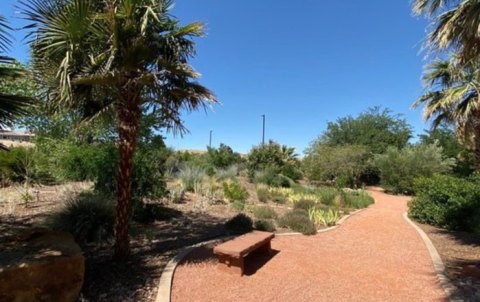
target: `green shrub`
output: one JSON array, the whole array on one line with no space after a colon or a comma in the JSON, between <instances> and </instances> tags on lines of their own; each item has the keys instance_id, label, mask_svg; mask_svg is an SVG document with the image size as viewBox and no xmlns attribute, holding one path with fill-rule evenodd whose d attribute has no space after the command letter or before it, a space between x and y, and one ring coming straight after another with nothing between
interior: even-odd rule
<instances>
[{"instance_id":1,"label":"green shrub","mask_svg":"<svg viewBox=\"0 0 480 302\"><path fill-rule=\"evenodd\" d=\"M234 181L238 174L238 167L234 165L231 166L227 168L223 168L217 169L215 170L215 174L216 178L220 181L228 180L229 179Z\"/></svg>"},{"instance_id":2,"label":"green shrub","mask_svg":"<svg viewBox=\"0 0 480 302\"><path fill-rule=\"evenodd\" d=\"M303 199L299 201L294 203L294 209L301 209L307 211L312 208L314 208L317 206L317 202L316 202L312 200L307 200Z\"/></svg>"},{"instance_id":3,"label":"green shrub","mask_svg":"<svg viewBox=\"0 0 480 302\"><path fill-rule=\"evenodd\" d=\"M245 208L245 202L237 200L236 200L232 202L231 203L230 205L233 210L240 212L244 210Z\"/></svg>"},{"instance_id":4,"label":"green shrub","mask_svg":"<svg viewBox=\"0 0 480 302\"><path fill-rule=\"evenodd\" d=\"M180 211L155 204L147 204L140 201L135 201L133 204L133 220L137 222L146 224L155 222L156 221L167 221L179 217L183 214Z\"/></svg>"},{"instance_id":5,"label":"green shrub","mask_svg":"<svg viewBox=\"0 0 480 302\"><path fill-rule=\"evenodd\" d=\"M287 196L286 196L280 192L274 191L273 191L270 193L271 199L274 203L280 204L284 204L288 201Z\"/></svg>"},{"instance_id":6,"label":"green shrub","mask_svg":"<svg viewBox=\"0 0 480 302\"><path fill-rule=\"evenodd\" d=\"M322 187L315 190L315 192L320 198L321 203L325 204L330 206L334 204L336 198L339 194L339 190L335 188L326 187Z\"/></svg>"},{"instance_id":7,"label":"green shrub","mask_svg":"<svg viewBox=\"0 0 480 302\"><path fill-rule=\"evenodd\" d=\"M253 208L252 212L255 218L260 219L275 219L277 218L277 214L273 208L266 206L259 206Z\"/></svg>"},{"instance_id":8,"label":"green shrub","mask_svg":"<svg viewBox=\"0 0 480 302\"><path fill-rule=\"evenodd\" d=\"M251 218L246 215L242 213L240 213L235 216L226 222L225 226L227 230L228 230L232 233L237 234L241 234L246 233L252 231L253 227L253 222Z\"/></svg>"},{"instance_id":9,"label":"green shrub","mask_svg":"<svg viewBox=\"0 0 480 302\"><path fill-rule=\"evenodd\" d=\"M445 228L452 230L476 232L480 232L480 179L476 178L470 179L462 179L449 176L442 176L438 175L429 179L427 178L418 179L415 184L416 197L409 203L409 216L419 222Z\"/></svg>"},{"instance_id":10,"label":"green shrub","mask_svg":"<svg viewBox=\"0 0 480 302\"><path fill-rule=\"evenodd\" d=\"M281 174L278 174L275 170L271 169L268 169L264 171L259 171L255 172L255 175L253 179L253 182L257 184L263 184L274 187L282 187L287 188L291 187L294 183L291 179Z\"/></svg>"},{"instance_id":11,"label":"green shrub","mask_svg":"<svg viewBox=\"0 0 480 302\"><path fill-rule=\"evenodd\" d=\"M286 227L296 232L299 232L305 235L313 235L317 233L316 228L313 222L309 219L307 211L301 209L298 209L288 212L278 220L279 226Z\"/></svg>"},{"instance_id":12,"label":"green shrub","mask_svg":"<svg viewBox=\"0 0 480 302\"><path fill-rule=\"evenodd\" d=\"M267 144L254 147L250 152L248 156L248 172L250 179L254 178L256 171L264 171L269 170L276 174L282 174L294 180L299 180L302 176L300 169L300 164L297 153L295 155L295 149L284 145L283 146L273 141L269 141Z\"/></svg>"},{"instance_id":13,"label":"green shrub","mask_svg":"<svg viewBox=\"0 0 480 302\"><path fill-rule=\"evenodd\" d=\"M259 184L256 186L256 190L257 196L259 201L264 203L267 202L270 198L270 194L268 186L267 186L263 184Z\"/></svg>"},{"instance_id":14,"label":"green shrub","mask_svg":"<svg viewBox=\"0 0 480 302\"><path fill-rule=\"evenodd\" d=\"M268 220L257 220L256 222L255 220L254 228L257 230L261 231L272 232L276 231L276 228L274 223Z\"/></svg>"},{"instance_id":15,"label":"green shrub","mask_svg":"<svg viewBox=\"0 0 480 302\"><path fill-rule=\"evenodd\" d=\"M114 204L111 196L92 192L83 192L70 198L62 209L48 217L45 223L49 227L55 230L69 232L74 236L77 242L82 243L87 243L109 239L113 234L113 230L115 219L115 215Z\"/></svg>"},{"instance_id":16,"label":"green shrub","mask_svg":"<svg viewBox=\"0 0 480 302\"><path fill-rule=\"evenodd\" d=\"M443 149L436 144L429 145L420 145L411 147L407 147L401 150L392 147L387 149L386 154L376 155L374 159L374 165L379 169L381 177L381 182L384 187L394 193L402 193L409 194L413 193L415 178L424 177L430 177L436 174L446 173L450 171L455 162L455 159L446 159L443 155Z\"/></svg>"},{"instance_id":17,"label":"green shrub","mask_svg":"<svg viewBox=\"0 0 480 302\"><path fill-rule=\"evenodd\" d=\"M333 209L324 210L316 208L310 208L308 212L309 215L309 219L315 223L317 225L322 225L328 227L336 225L336 224L340 218L340 216L339 212Z\"/></svg>"},{"instance_id":18,"label":"green shrub","mask_svg":"<svg viewBox=\"0 0 480 302\"><path fill-rule=\"evenodd\" d=\"M374 203L374 199L366 192L362 190L348 190L344 192L343 196L344 206L351 208L358 209L360 209L365 208Z\"/></svg>"},{"instance_id":19,"label":"green shrub","mask_svg":"<svg viewBox=\"0 0 480 302\"><path fill-rule=\"evenodd\" d=\"M219 149L213 148L208 148L207 156L207 160L210 165L217 168L226 168L241 162L242 160L241 155L235 152L228 146L224 144L220 144Z\"/></svg>"},{"instance_id":20,"label":"green shrub","mask_svg":"<svg viewBox=\"0 0 480 302\"><path fill-rule=\"evenodd\" d=\"M224 196L231 202L237 201L241 201L244 202L248 197L248 193L247 191L240 183L236 182L224 182L223 185Z\"/></svg>"},{"instance_id":21,"label":"green shrub","mask_svg":"<svg viewBox=\"0 0 480 302\"><path fill-rule=\"evenodd\" d=\"M206 173L204 169L200 167L196 166L186 166L180 170L178 174L178 178L180 179L185 190L188 191L193 192L197 184L202 182L205 177L206 177Z\"/></svg>"}]
</instances>

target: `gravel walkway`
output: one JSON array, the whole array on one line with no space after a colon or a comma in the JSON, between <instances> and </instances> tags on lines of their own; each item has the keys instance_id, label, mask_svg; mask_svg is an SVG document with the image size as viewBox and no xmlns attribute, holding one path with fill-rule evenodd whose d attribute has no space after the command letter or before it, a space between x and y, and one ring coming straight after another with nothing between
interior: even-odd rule
<instances>
[{"instance_id":1,"label":"gravel walkway","mask_svg":"<svg viewBox=\"0 0 480 302\"><path fill-rule=\"evenodd\" d=\"M312 236L277 236L272 242L272 248L277 253L267 260L258 255L246 260L246 275L241 277L223 273L216 268L216 260L210 248L196 249L177 269L173 279L172 301L177 302L193 301L197 302L232 301L380 301L447 301L446 297L436 278L430 258L422 240L416 232L402 217L407 208L408 198L388 195L378 191L370 191L377 204L352 217L340 227L332 231Z\"/></svg>"}]
</instances>

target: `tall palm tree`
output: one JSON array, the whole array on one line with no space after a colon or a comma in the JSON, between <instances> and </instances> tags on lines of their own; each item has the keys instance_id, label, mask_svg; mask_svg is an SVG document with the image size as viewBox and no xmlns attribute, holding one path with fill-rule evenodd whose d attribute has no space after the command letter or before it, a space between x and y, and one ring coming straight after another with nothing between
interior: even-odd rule
<instances>
[{"instance_id":1,"label":"tall palm tree","mask_svg":"<svg viewBox=\"0 0 480 302\"><path fill-rule=\"evenodd\" d=\"M428 37L428 45L431 49L440 51L453 49L458 51L462 61L466 62L472 59L480 58L480 35L479 31L480 23L480 1L476 0L415 0L413 8L414 12L419 15L423 14L433 18L432 29Z\"/></svg>"},{"instance_id":2,"label":"tall palm tree","mask_svg":"<svg viewBox=\"0 0 480 302\"><path fill-rule=\"evenodd\" d=\"M29 98L19 95L9 93L6 91L2 91L0 86L0 129L12 125L15 119L20 116L26 114L27 105L31 102ZM1 54L6 52L11 44L11 37L9 33L11 29L8 25L4 17L0 15L0 80L15 80L23 75L23 71L11 64L15 61L13 59ZM6 150L6 147L0 144L0 149Z\"/></svg>"},{"instance_id":3,"label":"tall palm tree","mask_svg":"<svg viewBox=\"0 0 480 302\"><path fill-rule=\"evenodd\" d=\"M34 70L42 76L50 92L48 98L52 109L76 109L86 120L105 114L115 115L117 125L119 157L117 180L117 196L115 236L115 259L125 259L129 253L128 223L130 212L131 182L133 163L142 112L149 112L156 116L160 124L180 131L184 130L180 116L183 110L192 110L217 102L214 94L196 81L199 76L187 62L195 54L193 38L201 36L203 32L202 23L193 23L183 26L168 13L173 1L167 0L25 0L22 4L24 16L30 20L32 57Z\"/></svg>"},{"instance_id":4,"label":"tall palm tree","mask_svg":"<svg viewBox=\"0 0 480 302\"><path fill-rule=\"evenodd\" d=\"M427 89L426 93L417 100L413 106L417 107L424 104L424 118L428 120L432 120L432 127L435 128L446 122L455 125L457 130L457 135L465 142L471 145L475 153L475 169L480 172L480 102L479 98L480 86L480 64L475 64L459 65L456 57L452 57L449 61L438 60L428 65L425 73L423 79Z\"/></svg>"}]
</instances>

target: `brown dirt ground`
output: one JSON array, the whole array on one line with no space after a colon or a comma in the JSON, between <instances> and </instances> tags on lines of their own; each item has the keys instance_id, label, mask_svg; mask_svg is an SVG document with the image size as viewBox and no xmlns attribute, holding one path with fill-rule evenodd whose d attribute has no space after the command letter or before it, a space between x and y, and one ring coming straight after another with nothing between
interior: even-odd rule
<instances>
[{"instance_id":1,"label":"brown dirt ground","mask_svg":"<svg viewBox=\"0 0 480 302\"><path fill-rule=\"evenodd\" d=\"M332 231L309 237L305 236L277 236L272 242L273 254L268 257L260 257L253 255L247 261L246 275L242 277L221 272L216 268L216 260L210 248L197 249L177 269L174 276L172 298L173 302L200 301L439 301L446 301L447 297L440 286L433 269L430 257L421 239L416 232L402 217L406 209L408 198L388 195L376 191L372 193L377 203L367 210L355 215L339 228Z\"/></svg>"},{"instance_id":2,"label":"brown dirt ground","mask_svg":"<svg viewBox=\"0 0 480 302\"><path fill-rule=\"evenodd\" d=\"M463 232L458 232L450 231L423 224L417 224L429 237L439 253L445 265L447 275L457 288L456 297L465 301L480 301L480 234L475 234Z\"/></svg>"}]
</instances>

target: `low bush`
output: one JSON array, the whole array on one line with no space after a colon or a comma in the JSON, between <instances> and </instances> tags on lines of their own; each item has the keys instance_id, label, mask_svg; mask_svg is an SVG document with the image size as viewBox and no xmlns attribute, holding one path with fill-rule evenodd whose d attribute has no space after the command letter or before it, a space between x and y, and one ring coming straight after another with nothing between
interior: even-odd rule
<instances>
[{"instance_id":1,"label":"low bush","mask_svg":"<svg viewBox=\"0 0 480 302\"><path fill-rule=\"evenodd\" d=\"M339 212L333 209L324 210L316 208L310 208L308 212L310 220L314 222L316 225L320 225L328 227L336 225L336 224L340 218L340 216Z\"/></svg>"},{"instance_id":2,"label":"low bush","mask_svg":"<svg viewBox=\"0 0 480 302\"><path fill-rule=\"evenodd\" d=\"M317 206L317 202L310 200L303 199L295 203L294 204L294 209L301 209L307 211L312 208L314 208Z\"/></svg>"},{"instance_id":3,"label":"low bush","mask_svg":"<svg viewBox=\"0 0 480 302\"><path fill-rule=\"evenodd\" d=\"M362 190L348 190L344 192L343 197L344 206L349 208L360 209L365 208L374 203L374 199L366 192Z\"/></svg>"},{"instance_id":4,"label":"low bush","mask_svg":"<svg viewBox=\"0 0 480 302\"><path fill-rule=\"evenodd\" d=\"M238 168L235 164L227 168L221 168L215 169L215 174L216 178L220 181L228 180L229 179L234 181L238 174Z\"/></svg>"},{"instance_id":5,"label":"low bush","mask_svg":"<svg viewBox=\"0 0 480 302\"><path fill-rule=\"evenodd\" d=\"M313 222L309 219L307 211L301 209L298 209L288 212L278 220L279 226L286 227L296 232L299 232L305 235L313 235L317 233L316 228Z\"/></svg>"},{"instance_id":6,"label":"low bush","mask_svg":"<svg viewBox=\"0 0 480 302\"><path fill-rule=\"evenodd\" d=\"M288 199L286 195L280 192L276 191L271 191L270 194L271 200L275 203L279 204L283 204L287 203Z\"/></svg>"},{"instance_id":7,"label":"low bush","mask_svg":"<svg viewBox=\"0 0 480 302\"><path fill-rule=\"evenodd\" d=\"M241 201L244 202L248 197L248 193L247 191L240 183L236 182L224 182L223 184L223 188L224 196L231 202L237 201Z\"/></svg>"},{"instance_id":8,"label":"low bush","mask_svg":"<svg viewBox=\"0 0 480 302\"><path fill-rule=\"evenodd\" d=\"M426 178L418 179L415 184L416 196L409 204L409 216L419 222L453 230L475 232L480 232L480 180L478 177L470 179L462 179L449 176L442 176L438 175L431 178Z\"/></svg>"},{"instance_id":9,"label":"low bush","mask_svg":"<svg viewBox=\"0 0 480 302\"><path fill-rule=\"evenodd\" d=\"M180 170L178 174L178 177L181 181L183 186L186 191L193 192L196 186L197 185L203 181L203 180L207 175L204 169L200 167L196 166L186 166Z\"/></svg>"},{"instance_id":10,"label":"low bush","mask_svg":"<svg viewBox=\"0 0 480 302\"><path fill-rule=\"evenodd\" d=\"M251 218L246 215L242 213L241 213L228 220L225 224L225 228L229 231L234 234L240 234L247 233L253 230L253 222Z\"/></svg>"},{"instance_id":11,"label":"low bush","mask_svg":"<svg viewBox=\"0 0 480 302\"><path fill-rule=\"evenodd\" d=\"M269 186L276 187L280 187L287 188L291 187L294 183L291 179L281 174L278 174L275 170L271 169L268 169L264 171L259 171L255 172L255 175L253 179L253 182L257 184L265 184Z\"/></svg>"},{"instance_id":12,"label":"low bush","mask_svg":"<svg viewBox=\"0 0 480 302\"><path fill-rule=\"evenodd\" d=\"M270 194L268 186L267 186L263 184L257 184L256 186L256 190L257 196L259 201L264 203L268 201L270 198Z\"/></svg>"},{"instance_id":13,"label":"low bush","mask_svg":"<svg viewBox=\"0 0 480 302\"><path fill-rule=\"evenodd\" d=\"M333 205L335 201L335 199L339 194L339 190L335 189L337 188L322 187L315 190L316 194L320 197L321 204L322 203L326 205Z\"/></svg>"},{"instance_id":14,"label":"low bush","mask_svg":"<svg viewBox=\"0 0 480 302\"><path fill-rule=\"evenodd\" d=\"M259 206L253 208L252 212L255 218L260 219L275 219L277 218L277 214L273 208L266 206Z\"/></svg>"},{"instance_id":15,"label":"low bush","mask_svg":"<svg viewBox=\"0 0 480 302\"><path fill-rule=\"evenodd\" d=\"M152 223L156 221L167 221L179 217L183 214L180 211L155 204L147 204L140 201L135 201L133 204L133 214L132 216L134 221L145 224Z\"/></svg>"},{"instance_id":16,"label":"low bush","mask_svg":"<svg viewBox=\"0 0 480 302\"><path fill-rule=\"evenodd\" d=\"M255 220L254 228L257 230L261 231L272 232L276 231L276 229L275 225L272 221L268 220L257 220L256 222Z\"/></svg>"},{"instance_id":17,"label":"low bush","mask_svg":"<svg viewBox=\"0 0 480 302\"><path fill-rule=\"evenodd\" d=\"M231 208L235 211L241 212L242 211L245 209L245 202L237 200L234 201L230 204Z\"/></svg>"},{"instance_id":18,"label":"low bush","mask_svg":"<svg viewBox=\"0 0 480 302\"><path fill-rule=\"evenodd\" d=\"M62 209L48 217L45 222L46 226L54 230L69 232L75 237L76 241L82 244L106 240L113 236L113 230L115 219L114 203L111 196L87 191L70 198Z\"/></svg>"}]
</instances>

